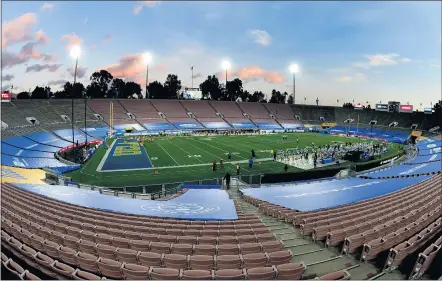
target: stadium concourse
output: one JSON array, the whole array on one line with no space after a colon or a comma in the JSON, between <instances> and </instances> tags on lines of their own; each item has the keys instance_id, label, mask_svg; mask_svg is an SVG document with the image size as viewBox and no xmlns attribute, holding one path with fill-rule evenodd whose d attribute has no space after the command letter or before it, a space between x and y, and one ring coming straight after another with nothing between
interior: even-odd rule
<instances>
[{"instance_id":1,"label":"stadium concourse","mask_svg":"<svg viewBox=\"0 0 442 281\"><path fill-rule=\"evenodd\" d=\"M326 107L315 107L233 102L148 100L138 101L114 100L114 115L108 115L109 100L88 100L86 127L83 122L74 123L74 136L69 119L63 121L63 114L70 116L69 110L60 101L21 101L6 105L7 111L2 110L2 181L1 212L2 278L31 279L195 279L199 280L220 279L321 279L326 280L349 279L436 279L441 276L442 244L441 139L420 137L412 157L395 165L372 170L347 179L323 179L309 183L262 184L257 189L234 184L230 190L220 190L220 186L189 186L173 199L162 201L137 199L106 195L101 191L68 186L41 184L44 173L40 168L48 168L63 173L81 168L81 164L66 161L60 157L73 143L92 142L93 146L102 144L112 123L117 135L124 135L129 128L135 134L184 131L233 130L243 127L263 131L303 131L309 125L315 125L320 118L338 126L323 132L324 136L343 133L406 144L412 130L383 127L344 125L342 119L359 113ZM404 127L422 117L400 115L396 116L379 115L378 123L403 122ZM131 140L126 139L127 145L141 157L143 165L153 165L147 152L137 145L135 150ZM74 114L84 115L82 104L77 100ZM105 163L100 168L119 168L120 163ZM111 145L106 152L115 154L122 153ZM367 120L373 118L373 114L363 117ZM420 124L431 124L422 119ZM114 143L124 142L117 138Z\"/></svg>"}]
</instances>

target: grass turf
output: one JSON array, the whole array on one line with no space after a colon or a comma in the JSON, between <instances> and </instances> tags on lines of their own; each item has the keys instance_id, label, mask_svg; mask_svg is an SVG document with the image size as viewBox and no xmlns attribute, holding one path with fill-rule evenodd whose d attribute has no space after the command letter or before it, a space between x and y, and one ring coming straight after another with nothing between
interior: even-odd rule
<instances>
[{"instance_id":1,"label":"grass turf","mask_svg":"<svg viewBox=\"0 0 442 281\"><path fill-rule=\"evenodd\" d=\"M256 175L266 173L283 172L284 164L272 161L262 161L261 164L255 163L249 170L247 162L251 155L251 149L255 150L257 158L270 158L270 150L283 150L290 148L311 146L312 142L316 145L323 145L330 144L334 141L347 142L360 142L365 140L312 133L305 133L301 134L287 134L288 140L282 140L282 134L263 135L215 136L188 136L158 137L154 141L143 143L152 163L156 169L146 170L103 172L96 171L98 166L106 151L102 146L98 149L93 157L78 170L65 174L73 180L80 183L100 186L115 187L147 185L169 183L179 183L209 179L222 178L228 170L232 175L236 175L236 161L241 161L241 175ZM211 164L215 159L218 164L218 171L212 171ZM227 152L232 152L232 163L227 162ZM303 171L300 168L289 167L289 172ZM224 169L219 168L219 159L224 161ZM296 139L299 139L299 144L296 144ZM109 145L114 140L109 140ZM388 153L394 153L397 149ZM159 173L154 174L155 170Z\"/></svg>"}]
</instances>

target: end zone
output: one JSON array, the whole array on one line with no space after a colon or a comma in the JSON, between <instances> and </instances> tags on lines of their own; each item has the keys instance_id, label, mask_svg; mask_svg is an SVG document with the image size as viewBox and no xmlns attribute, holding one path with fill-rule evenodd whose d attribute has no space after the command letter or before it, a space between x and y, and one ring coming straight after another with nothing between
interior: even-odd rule
<instances>
[{"instance_id":1,"label":"end zone","mask_svg":"<svg viewBox=\"0 0 442 281\"><path fill-rule=\"evenodd\" d=\"M145 169L152 168L152 164L145 148L138 141L129 139L116 139L112 144L105 154L103 158L97 168L97 172L117 171L127 171L141 169Z\"/></svg>"}]
</instances>

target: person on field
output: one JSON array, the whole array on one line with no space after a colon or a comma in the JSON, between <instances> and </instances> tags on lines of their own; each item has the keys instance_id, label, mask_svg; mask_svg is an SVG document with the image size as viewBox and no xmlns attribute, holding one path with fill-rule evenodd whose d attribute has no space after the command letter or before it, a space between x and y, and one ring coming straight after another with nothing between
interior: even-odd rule
<instances>
[{"instance_id":1,"label":"person on field","mask_svg":"<svg viewBox=\"0 0 442 281\"><path fill-rule=\"evenodd\" d=\"M240 174L240 166L241 165L237 164L236 169L237 176L241 175Z\"/></svg>"},{"instance_id":2,"label":"person on field","mask_svg":"<svg viewBox=\"0 0 442 281\"><path fill-rule=\"evenodd\" d=\"M284 167L285 172L287 172L288 168L288 165L286 163Z\"/></svg>"},{"instance_id":3,"label":"person on field","mask_svg":"<svg viewBox=\"0 0 442 281\"><path fill-rule=\"evenodd\" d=\"M232 157L231 152L229 152L228 155L228 159L230 162L231 159L231 155Z\"/></svg>"},{"instance_id":4,"label":"person on field","mask_svg":"<svg viewBox=\"0 0 442 281\"><path fill-rule=\"evenodd\" d=\"M252 168L253 164L253 158L250 158L249 163L249 168Z\"/></svg>"},{"instance_id":5,"label":"person on field","mask_svg":"<svg viewBox=\"0 0 442 281\"><path fill-rule=\"evenodd\" d=\"M220 168L224 168L223 164L223 160L221 158L220 163Z\"/></svg>"},{"instance_id":6,"label":"person on field","mask_svg":"<svg viewBox=\"0 0 442 281\"><path fill-rule=\"evenodd\" d=\"M230 190L230 184L231 176L229 172L227 172L224 178L226 183L226 189L229 190Z\"/></svg>"},{"instance_id":7,"label":"person on field","mask_svg":"<svg viewBox=\"0 0 442 281\"><path fill-rule=\"evenodd\" d=\"M215 172L217 169L216 165L216 161L217 160L213 161L212 168L213 171Z\"/></svg>"},{"instance_id":8,"label":"person on field","mask_svg":"<svg viewBox=\"0 0 442 281\"><path fill-rule=\"evenodd\" d=\"M254 149L251 150L252 158L255 159L256 155Z\"/></svg>"},{"instance_id":9,"label":"person on field","mask_svg":"<svg viewBox=\"0 0 442 281\"><path fill-rule=\"evenodd\" d=\"M275 150L273 153L273 161L276 161L276 158L277 154Z\"/></svg>"}]
</instances>

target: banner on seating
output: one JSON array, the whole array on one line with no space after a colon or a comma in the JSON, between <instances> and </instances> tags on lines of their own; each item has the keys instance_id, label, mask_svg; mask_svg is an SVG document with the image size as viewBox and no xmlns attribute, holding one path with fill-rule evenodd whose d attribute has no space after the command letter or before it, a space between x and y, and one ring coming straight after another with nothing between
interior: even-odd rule
<instances>
[{"instance_id":1,"label":"banner on seating","mask_svg":"<svg viewBox=\"0 0 442 281\"><path fill-rule=\"evenodd\" d=\"M163 131L172 130L176 130L170 123L166 122L160 122L158 123L146 123L142 125L148 129L146 130L153 131Z\"/></svg>"},{"instance_id":2,"label":"banner on seating","mask_svg":"<svg viewBox=\"0 0 442 281\"><path fill-rule=\"evenodd\" d=\"M232 129L232 127L225 122L203 122L203 124L206 128L211 129Z\"/></svg>"},{"instance_id":3,"label":"banner on seating","mask_svg":"<svg viewBox=\"0 0 442 281\"><path fill-rule=\"evenodd\" d=\"M256 129L256 126L251 122L231 122L230 124L234 127L232 128L239 129Z\"/></svg>"},{"instance_id":4,"label":"banner on seating","mask_svg":"<svg viewBox=\"0 0 442 281\"><path fill-rule=\"evenodd\" d=\"M173 124L177 129L182 130L190 130L205 129L199 123L195 122L174 122Z\"/></svg>"},{"instance_id":5,"label":"banner on seating","mask_svg":"<svg viewBox=\"0 0 442 281\"><path fill-rule=\"evenodd\" d=\"M259 129L266 130L276 130L281 129L283 128L276 123L257 122L256 123Z\"/></svg>"}]
</instances>

